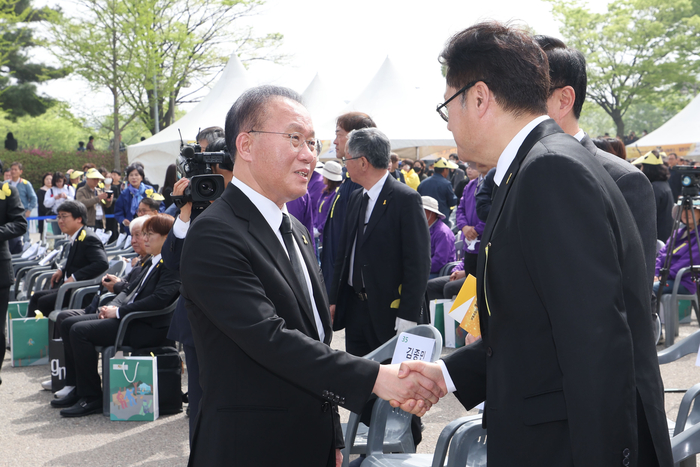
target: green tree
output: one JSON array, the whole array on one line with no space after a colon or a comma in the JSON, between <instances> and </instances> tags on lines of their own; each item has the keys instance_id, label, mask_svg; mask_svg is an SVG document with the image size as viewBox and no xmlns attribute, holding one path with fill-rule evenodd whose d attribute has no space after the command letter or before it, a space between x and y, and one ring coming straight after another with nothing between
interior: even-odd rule
<instances>
[{"instance_id":1,"label":"green tree","mask_svg":"<svg viewBox=\"0 0 700 467\"><path fill-rule=\"evenodd\" d=\"M696 0L615 0L610 3L606 13L593 13L579 0L548 0L552 3L554 17L562 23L561 32L568 45L582 51L588 60L588 89L587 98L600 106L613 119L617 135L621 137L625 135L625 116L633 104L644 103L665 107L668 101L671 108L678 104L675 97L669 98L683 89L697 85L697 74L700 69L698 57L700 50L700 2Z\"/></svg>"},{"instance_id":2,"label":"green tree","mask_svg":"<svg viewBox=\"0 0 700 467\"><path fill-rule=\"evenodd\" d=\"M42 63L36 63L30 59L31 50L38 45L34 39L32 24L43 20L51 10L45 8L38 10L32 8L29 0L0 0L0 107L7 112L6 117L13 120L26 115L37 116L43 114L56 100L38 94L36 84L49 80L64 77L68 70L56 68Z\"/></svg>"}]
</instances>

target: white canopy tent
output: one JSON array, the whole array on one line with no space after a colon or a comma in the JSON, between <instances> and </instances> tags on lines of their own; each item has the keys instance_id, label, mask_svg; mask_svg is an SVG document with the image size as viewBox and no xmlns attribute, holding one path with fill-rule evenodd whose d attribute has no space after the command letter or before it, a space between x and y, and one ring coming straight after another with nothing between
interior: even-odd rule
<instances>
[{"instance_id":1,"label":"white canopy tent","mask_svg":"<svg viewBox=\"0 0 700 467\"><path fill-rule=\"evenodd\" d=\"M437 151L455 147L455 143L451 133L447 129L446 124L434 110L442 93L436 92L430 95L424 91L410 88L401 77L388 56L377 73L360 95L330 118L319 124L315 124L316 134L323 139L334 139L336 117L346 112L359 111L369 114L377 125L391 140L392 150L398 153L401 157L420 158ZM334 148L325 156L334 157Z\"/></svg>"},{"instance_id":2,"label":"white canopy tent","mask_svg":"<svg viewBox=\"0 0 700 467\"><path fill-rule=\"evenodd\" d=\"M680 157L688 157L700 159L700 95L698 95L681 111L660 127L629 146L627 152L629 158L636 157L658 147L662 148L666 152L675 152Z\"/></svg>"},{"instance_id":3,"label":"white canopy tent","mask_svg":"<svg viewBox=\"0 0 700 467\"><path fill-rule=\"evenodd\" d=\"M311 114L314 124L317 137L325 140L324 145L324 149L328 149L327 142L334 140L335 120L341 113L341 111L346 104L343 100L331 93L329 89L321 79L317 73L312 81L302 94L302 98L305 106ZM333 132L328 134L328 129L321 130L317 125L326 123L333 120Z\"/></svg>"},{"instance_id":4,"label":"white canopy tent","mask_svg":"<svg viewBox=\"0 0 700 467\"><path fill-rule=\"evenodd\" d=\"M153 183L162 184L167 167L176 161L180 148L180 131L185 142L193 142L199 130L212 126L224 127L226 114L238 97L246 90L256 85L234 52L229 60L218 81L205 98L183 117L162 131L143 141L127 148L129 164L135 161L141 161L146 168L147 176Z\"/></svg>"}]
</instances>

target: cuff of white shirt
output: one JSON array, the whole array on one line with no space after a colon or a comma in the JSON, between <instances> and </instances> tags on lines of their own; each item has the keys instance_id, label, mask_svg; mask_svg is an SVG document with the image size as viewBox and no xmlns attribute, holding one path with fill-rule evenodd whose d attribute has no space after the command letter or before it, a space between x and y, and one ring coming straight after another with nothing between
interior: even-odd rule
<instances>
[{"instance_id":1,"label":"cuff of white shirt","mask_svg":"<svg viewBox=\"0 0 700 467\"><path fill-rule=\"evenodd\" d=\"M185 238L190 225L190 221L186 222L182 221L178 216L175 221L173 227L173 232L176 238L181 239Z\"/></svg>"},{"instance_id":2,"label":"cuff of white shirt","mask_svg":"<svg viewBox=\"0 0 700 467\"><path fill-rule=\"evenodd\" d=\"M77 280L74 275L75 274L71 275L71 277L74 281L78 281Z\"/></svg>"},{"instance_id":3,"label":"cuff of white shirt","mask_svg":"<svg viewBox=\"0 0 700 467\"><path fill-rule=\"evenodd\" d=\"M456 392L456 388L453 381L450 376L445 364L443 360L439 358L438 363L441 369L442 373L448 392L451 393Z\"/></svg>"},{"instance_id":4,"label":"cuff of white shirt","mask_svg":"<svg viewBox=\"0 0 700 467\"><path fill-rule=\"evenodd\" d=\"M121 319L120 314L120 308L117 308L116 313L116 317L119 319Z\"/></svg>"}]
</instances>

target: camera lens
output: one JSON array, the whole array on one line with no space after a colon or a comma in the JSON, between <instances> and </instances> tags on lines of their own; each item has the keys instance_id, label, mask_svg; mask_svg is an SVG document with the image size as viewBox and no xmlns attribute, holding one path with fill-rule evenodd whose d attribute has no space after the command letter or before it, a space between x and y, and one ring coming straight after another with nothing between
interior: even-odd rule
<instances>
[{"instance_id":1,"label":"camera lens","mask_svg":"<svg viewBox=\"0 0 700 467\"><path fill-rule=\"evenodd\" d=\"M216 184L210 179L205 179L200 181L197 186L197 192L202 198L206 199L210 199L215 195L216 191Z\"/></svg>"}]
</instances>

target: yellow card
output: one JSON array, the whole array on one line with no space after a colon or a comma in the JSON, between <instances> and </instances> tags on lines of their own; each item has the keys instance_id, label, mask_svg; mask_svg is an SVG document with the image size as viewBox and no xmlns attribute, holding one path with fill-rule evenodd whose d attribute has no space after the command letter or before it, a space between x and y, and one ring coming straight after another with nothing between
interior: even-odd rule
<instances>
[{"instance_id":1,"label":"yellow card","mask_svg":"<svg viewBox=\"0 0 700 467\"><path fill-rule=\"evenodd\" d=\"M476 295L476 279L473 275L468 275L449 313L450 316L460 323L460 327L467 331L473 336L478 337L481 335L479 318Z\"/></svg>"}]
</instances>

